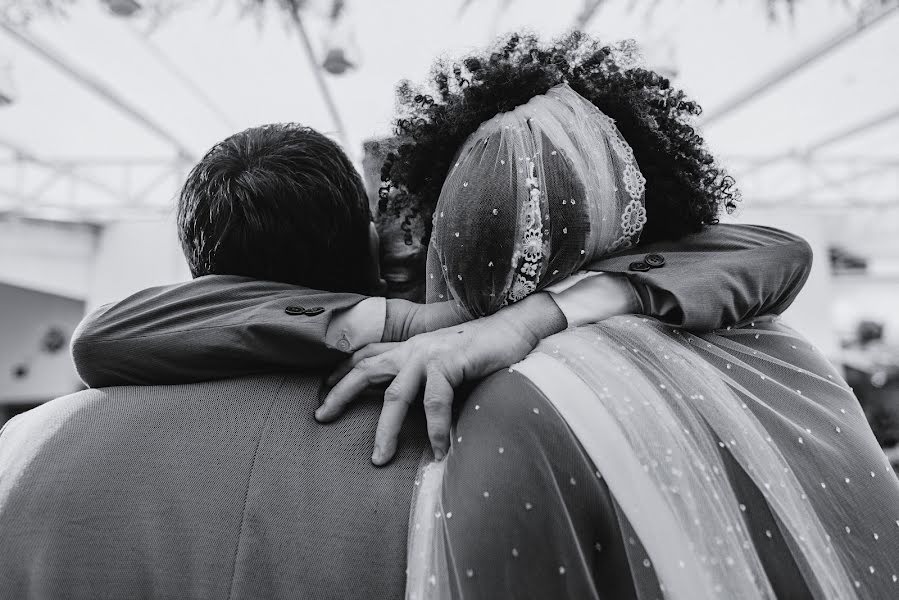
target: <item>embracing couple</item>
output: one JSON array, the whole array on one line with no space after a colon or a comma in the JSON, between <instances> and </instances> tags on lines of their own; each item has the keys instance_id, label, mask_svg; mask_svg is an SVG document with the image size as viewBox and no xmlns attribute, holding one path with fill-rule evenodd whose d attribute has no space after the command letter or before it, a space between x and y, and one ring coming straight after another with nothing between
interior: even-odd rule
<instances>
[{"instance_id":1,"label":"embracing couple","mask_svg":"<svg viewBox=\"0 0 899 600\"><path fill-rule=\"evenodd\" d=\"M804 285L812 260L807 244L793 235L764 227L717 225L717 215L737 201L733 186L689 124L700 108L652 71L630 67L626 49L605 48L575 33L549 47L519 35L457 64L437 64L431 88L400 87L397 149L383 165L383 204L410 198L430 218L423 304L379 297L378 239L361 179L339 147L312 129L277 124L240 132L212 148L187 177L178 205L178 230L194 281L140 292L88 315L72 340L75 364L90 389L48 403L8 422L0 437L0 591L9 598L677 598L887 598L899 595L899 482L876 442L849 387L808 341L776 319Z\"/></svg>"}]
</instances>

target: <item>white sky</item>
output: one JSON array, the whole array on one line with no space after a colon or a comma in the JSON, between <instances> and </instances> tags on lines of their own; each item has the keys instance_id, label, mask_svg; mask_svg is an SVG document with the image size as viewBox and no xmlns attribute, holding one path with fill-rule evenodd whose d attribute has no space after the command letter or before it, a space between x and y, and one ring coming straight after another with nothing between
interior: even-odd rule
<instances>
[{"instance_id":1,"label":"white sky","mask_svg":"<svg viewBox=\"0 0 899 600\"><path fill-rule=\"evenodd\" d=\"M252 19L240 19L231 1L195 0L158 27L149 38L225 111L228 123L213 114L158 62L136 31L142 22L114 18L96 0L80 0L67 19L40 19L29 27L30 34L105 84L164 127L196 155L237 129L268 122L299 121L325 131L334 130L294 30L274 13L261 27ZM635 37L651 65L676 66L677 81L710 111L769 72L852 23L859 0L820 0L799 3L795 20L768 21L762 0L609 0L588 25L588 32L610 41ZM525 29L550 37L565 31L573 22L584 0L515 0L500 14L501 0L478 0L460 15L461 0L349 0L349 18L362 62L357 70L327 79L347 128L351 153L358 157L360 140L389 130L395 82L403 78L422 79L436 56L454 56L482 47L503 32ZM899 105L899 10L822 61L704 130L713 150L740 170L739 156L765 157L799 149ZM10 63L17 97L15 104L0 109L0 137L46 159L127 158L172 158L172 146L134 122L0 30L0 62ZM826 152L832 155L859 155L899 159L899 118ZM31 170L19 175L8 164L0 167L0 190L47 188L44 197L67 198L63 183L48 182L46 172ZM865 195L890 196L899 204L899 176L881 176L858 184ZM80 171L112 186L121 185L122 170L99 167ZM155 204L168 203L179 182L177 174L151 190ZM323 14L308 15L307 27L319 52L326 32ZM130 188L139 190L160 175L157 167L132 170ZM751 180L746 195L778 194L781 180L768 178L761 187ZM784 173L783 189L796 192L795 174ZM95 202L116 202L100 194Z\"/></svg>"}]
</instances>

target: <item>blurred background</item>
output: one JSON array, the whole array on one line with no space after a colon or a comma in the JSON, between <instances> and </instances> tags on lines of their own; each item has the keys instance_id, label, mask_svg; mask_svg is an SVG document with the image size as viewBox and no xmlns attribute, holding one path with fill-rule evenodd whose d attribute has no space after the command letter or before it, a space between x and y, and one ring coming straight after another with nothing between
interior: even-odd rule
<instances>
[{"instance_id":1,"label":"blurred background","mask_svg":"<svg viewBox=\"0 0 899 600\"><path fill-rule=\"evenodd\" d=\"M884 447L894 447L899 439L899 12L899 2L882 0L181 0L0 0L0 423L24 409L81 388L67 352L72 331L86 311L149 286L181 281L189 277L176 240L172 221L174 198L188 169L213 143L240 129L269 122L300 121L338 139L366 175L375 204L383 136L390 134L396 84L402 79L424 80L435 57L451 58L485 46L504 33L529 30L548 40L576 27L608 42L635 39L648 66L663 73L705 106L699 125L712 149L735 176L745 198L741 210L726 220L774 225L801 234L812 244L816 259L813 276L786 318L847 372ZM411 276L403 261L419 249L407 243L416 215L400 215L393 228L407 232L385 242L390 285L401 290Z\"/></svg>"}]
</instances>

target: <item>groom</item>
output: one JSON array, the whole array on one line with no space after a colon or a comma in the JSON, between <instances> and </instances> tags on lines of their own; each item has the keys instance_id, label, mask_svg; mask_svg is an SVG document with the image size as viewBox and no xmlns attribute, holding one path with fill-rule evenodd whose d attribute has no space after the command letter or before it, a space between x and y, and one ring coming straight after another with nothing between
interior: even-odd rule
<instances>
[{"instance_id":1,"label":"groom","mask_svg":"<svg viewBox=\"0 0 899 600\"><path fill-rule=\"evenodd\" d=\"M308 597L402 596L410 493L421 453L429 445L422 413L413 409L388 468L375 469L366 458L379 410L372 402L351 406L339 422L323 428L311 418L323 394L322 378L348 352L369 342L399 340L443 322L447 315L412 305L358 295L377 288L377 266L367 202L359 177L339 147L313 130L293 125L274 125L241 132L211 149L187 179L179 205L179 232L195 281L141 292L88 317L72 344L79 371L88 384L108 386L57 399L9 421L0 432L0 590L15 598L211 597L252 598ZM594 297L594 318L639 310L681 325L713 326L788 304L807 274L808 250L802 241L767 230L715 228L663 253L608 261L608 271L625 270L631 279L611 276L592 281L607 293L605 301ZM567 325L565 291L555 297L540 293L505 310L506 317L459 351L482 370L502 363L506 348L530 345Z\"/></svg>"}]
</instances>

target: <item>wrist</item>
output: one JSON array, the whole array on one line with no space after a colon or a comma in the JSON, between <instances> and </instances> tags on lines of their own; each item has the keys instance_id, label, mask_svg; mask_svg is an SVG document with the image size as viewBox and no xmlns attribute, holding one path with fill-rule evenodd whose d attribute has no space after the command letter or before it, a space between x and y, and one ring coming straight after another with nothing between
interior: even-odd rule
<instances>
[{"instance_id":1,"label":"wrist","mask_svg":"<svg viewBox=\"0 0 899 600\"><path fill-rule=\"evenodd\" d=\"M411 337L410 332L413 328L413 323L416 319L420 305L403 299L393 298L386 300L386 311L384 329L381 342L396 342L403 341Z\"/></svg>"},{"instance_id":2,"label":"wrist","mask_svg":"<svg viewBox=\"0 0 899 600\"><path fill-rule=\"evenodd\" d=\"M629 279L624 275L605 273L595 273L578 281L560 292L551 294L567 321L567 325L571 327L594 323L615 316L640 312L639 298Z\"/></svg>"},{"instance_id":3,"label":"wrist","mask_svg":"<svg viewBox=\"0 0 899 600\"><path fill-rule=\"evenodd\" d=\"M531 295L516 303L497 312L494 317L501 320L508 326L516 330L533 348L544 338L564 330L567 326L567 321L565 315L549 293L541 292Z\"/></svg>"},{"instance_id":4,"label":"wrist","mask_svg":"<svg viewBox=\"0 0 899 600\"><path fill-rule=\"evenodd\" d=\"M384 331L381 342L400 342L420 334L434 331L462 323L466 320L459 311L454 310L452 302L442 302L426 304L420 304L401 299L388 299Z\"/></svg>"},{"instance_id":5,"label":"wrist","mask_svg":"<svg viewBox=\"0 0 899 600\"><path fill-rule=\"evenodd\" d=\"M462 345L461 357L464 363L463 371L467 377L481 377L522 360L537 346L542 339L565 329L566 324L564 316L547 293L536 293L493 314L462 325L453 332L467 334L464 339L457 339Z\"/></svg>"}]
</instances>

